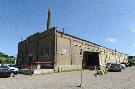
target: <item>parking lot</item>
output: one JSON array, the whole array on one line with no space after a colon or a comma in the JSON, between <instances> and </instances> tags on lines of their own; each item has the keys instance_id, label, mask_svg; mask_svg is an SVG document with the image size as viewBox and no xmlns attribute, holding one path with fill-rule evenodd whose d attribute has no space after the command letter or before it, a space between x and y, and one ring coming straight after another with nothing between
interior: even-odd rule
<instances>
[{"instance_id":1,"label":"parking lot","mask_svg":"<svg viewBox=\"0 0 135 89\"><path fill-rule=\"evenodd\" d=\"M15 77L4 78L0 78L0 89L80 89L82 88L78 87L80 84L80 71L75 71L73 72L68 72L56 73L41 75L25 75L19 74ZM103 75L101 75L97 77L94 76L95 71L84 70L83 73L83 82L84 88L82 89L135 89L135 85L134 87L135 81L135 67L129 67L119 72L108 72L107 74Z\"/></svg>"}]
</instances>

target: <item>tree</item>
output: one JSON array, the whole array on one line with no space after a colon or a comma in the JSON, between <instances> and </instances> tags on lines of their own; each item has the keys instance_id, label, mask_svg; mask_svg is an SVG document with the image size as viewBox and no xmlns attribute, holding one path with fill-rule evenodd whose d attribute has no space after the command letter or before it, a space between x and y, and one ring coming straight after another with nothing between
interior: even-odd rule
<instances>
[{"instance_id":1,"label":"tree","mask_svg":"<svg viewBox=\"0 0 135 89\"><path fill-rule=\"evenodd\" d=\"M16 58L13 56L8 56L8 55L1 52L0 53L0 64L9 64L13 63Z\"/></svg>"}]
</instances>

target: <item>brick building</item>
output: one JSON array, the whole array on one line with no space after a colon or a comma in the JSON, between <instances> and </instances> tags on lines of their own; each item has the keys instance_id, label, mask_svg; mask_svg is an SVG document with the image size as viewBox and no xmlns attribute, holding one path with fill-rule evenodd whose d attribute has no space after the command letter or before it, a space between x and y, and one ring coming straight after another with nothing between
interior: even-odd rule
<instances>
[{"instance_id":1,"label":"brick building","mask_svg":"<svg viewBox=\"0 0 135 89\"><path fill-rule=\"evenodd\" d=\"M48 12L47 29L46 31L39 33L34 34L30 36L23 41L19 42L18 47L18 62L19 66L21 66L25 64L30 64L39 63L41 66L41 68L51 68L55 70L56 71L61 71L70 70L81 69L83 65L83 68L86 68L90 66L104 65L107 63L116 63L127 62L128 60L128 56L129 55L118 52L115 50L110 49L97 44L80 38L64 33L64 31L62 32L58 31L56 27L51 27L51 16L50 18L51 11L49 10Z\"/></svg>"}]
</instances>

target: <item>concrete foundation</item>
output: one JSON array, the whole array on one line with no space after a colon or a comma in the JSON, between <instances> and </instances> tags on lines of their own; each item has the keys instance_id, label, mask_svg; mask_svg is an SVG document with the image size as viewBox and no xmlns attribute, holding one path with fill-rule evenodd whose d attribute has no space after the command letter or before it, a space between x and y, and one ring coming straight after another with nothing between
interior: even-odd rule
<instances>
[{"instance_id":1,"label":"concrete foundation","mask_svg":"<svg viewBox=\"0 0 135 89\"><path fill-rule=\"evenodd\" d=\"M41 74L50 73L54 73L54 69L38 69L40 70L36 69L33 71L33 74Z\"/></svg>"},{"instance_id":2,"label":"concrete foundation","mask_svg":"<svg viewBox=\"0 0 135 89\"><path fill-rule=\"evenodd\" d=\"M35 74L33 75L39 74L52 73L54 72L54 69L31 69L33 70L29 69L20 69L19 72L21 74L29 74L27 75Z\"/></svg>"},{"instance_id":3,"label":"concrete foundation","mask_svg":"<svg viewBox=\"0 0 135 89\"><path fill-rule=\"evenodd\" d=\"M62 72L66 71L79 70L83 67L79 65L60 65L55 67L55 72Z\"/></svg>"}]
</instances>

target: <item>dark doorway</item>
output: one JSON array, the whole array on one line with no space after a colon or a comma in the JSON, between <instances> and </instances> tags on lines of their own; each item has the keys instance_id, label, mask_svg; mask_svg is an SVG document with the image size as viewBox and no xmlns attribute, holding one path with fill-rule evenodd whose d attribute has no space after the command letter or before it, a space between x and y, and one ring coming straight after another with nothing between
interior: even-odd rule
<instances>
[{"instance_id":1,"label":"dark doorway","mask_svg":"<svg viewBox=\"0 0 135 89\"><path fill-rule=\"evenodd\" d=\"M83 68L88 68L92 67L99 66L99 52L93 52L85 51L83 57Z\"/></svg>"}]
</instances>

